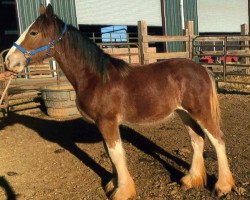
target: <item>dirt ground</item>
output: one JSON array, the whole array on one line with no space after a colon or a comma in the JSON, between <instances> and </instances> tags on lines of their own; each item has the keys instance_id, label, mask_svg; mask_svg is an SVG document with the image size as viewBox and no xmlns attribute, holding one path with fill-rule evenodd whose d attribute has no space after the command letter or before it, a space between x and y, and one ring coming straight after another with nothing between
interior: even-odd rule
<instances>
[{"instance_id":1,"label":"dirt ground","mask_svg":"<svg viewBox=\"0 0 250 200\"><path fill-rule=\"evenodd\" d=\"M9 116L1 121L0 126L0 199L44 199L48 200L57 199L83 199L90 200L107 199L103 187L111 177L111 165L103 147L102 138L95 126L89 125L80 119L60 120L51 119L42 113L35 110L28 114L24 112L10 112ZM162 124L152 127L137 127L127 128L122 126L121 130L128 162L128 167L136 183L138 195L137 199L146 200L175 199L216 199L213 188L217 175L217 167L216 154L207 139L204 154L209 182L206 188L199 190L192 189L185 192L181 190L179 183L180 178L187 172L190 165L192 154L190 140L186 131L178 117L174 114L166 124ZM222 129L225 134L229 162L239 190L231 193L223 199L250 199L250 159L250 94L219 94L220 98L222 114Z\"/></svg>"}]
</instances>

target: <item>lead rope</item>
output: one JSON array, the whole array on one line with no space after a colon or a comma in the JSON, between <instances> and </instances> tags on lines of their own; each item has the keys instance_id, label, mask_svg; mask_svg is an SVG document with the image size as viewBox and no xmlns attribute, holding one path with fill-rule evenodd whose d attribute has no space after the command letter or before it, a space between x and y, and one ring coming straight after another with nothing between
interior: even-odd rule
<instances>
[{"instance_id":1,"label":"lead rope","mask_svg":"<svg viewBox=\"0 0 250 200\"><path fill-rule=\"evenodd\" d=\"M2 94L0 101L0 105L2 105L2 103L4 99L4 98L6 95L11 82L12 81L12 77L10 77L6 86Z\"/></svg>"}]
</instances>

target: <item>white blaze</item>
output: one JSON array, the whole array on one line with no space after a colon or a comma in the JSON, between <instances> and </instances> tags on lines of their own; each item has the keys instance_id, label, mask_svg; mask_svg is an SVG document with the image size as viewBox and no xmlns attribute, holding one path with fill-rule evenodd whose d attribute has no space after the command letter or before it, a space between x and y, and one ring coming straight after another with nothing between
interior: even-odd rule
<instances>
[{"instance_id":1,"label":"white blaze","mask_svg":"<svg viewBox=\"0 0 250 200\"><path fill-rule=\"evenodd\" d=\"M28 33L30 28L33 24L34 22L22 33L22 34L15 43L19 45L22 43L25 38L27 33ZM10 56L16 49L15 45L14 47L13 45L10 50L8 52L5 58L6 61L9 55Z\"/></svg>"}]
</instances>

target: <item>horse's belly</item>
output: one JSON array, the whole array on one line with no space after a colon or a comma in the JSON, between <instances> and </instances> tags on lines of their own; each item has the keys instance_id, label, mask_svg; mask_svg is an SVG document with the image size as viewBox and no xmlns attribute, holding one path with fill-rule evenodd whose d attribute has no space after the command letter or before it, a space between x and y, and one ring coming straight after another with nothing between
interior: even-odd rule
<instances>
[{"instance_id":1,"label":"horse's belly","mask_svg":"<svg viewBox=\"0 0 250 200\"><path fill-rule=\"evenodd\" d=\"M160 115L153 115L145 117L146 116L139 116L141 115L130 117L124 120L123 124L126 125L151 125L160 124L166 122L173 115L173 111L169 111L169 112L158 114Z\"/></svg>"}]
</instances>

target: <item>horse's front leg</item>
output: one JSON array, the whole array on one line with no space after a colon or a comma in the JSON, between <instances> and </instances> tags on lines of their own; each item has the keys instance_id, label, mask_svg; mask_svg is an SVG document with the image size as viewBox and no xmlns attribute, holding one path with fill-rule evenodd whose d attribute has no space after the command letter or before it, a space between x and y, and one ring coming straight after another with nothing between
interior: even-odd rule
<instances>
[{"instance_id":1,"label":"horse's front leg","mask_svg":"<svg viewBox=\"0 0 250 200\"><path fill-rule=\"evenodd\" d=\"M125 153L122 146L122 142L120 137L118 121L117 119L108 119L104 118L106 119L100 119L97 124L99 129L102 134L107 147L108 152L115 169L117 175L118 176L111 180L111 181L106 188L110 191L110 190L114 189L114 191L111 196L111 199L116 200L126 200L130 198L134 198L136 195L136 191L134 182L128 171L126 163L125 154ZM117 181L113 181L116 179L117 178Z\"/></svg>"}]
</instances>

